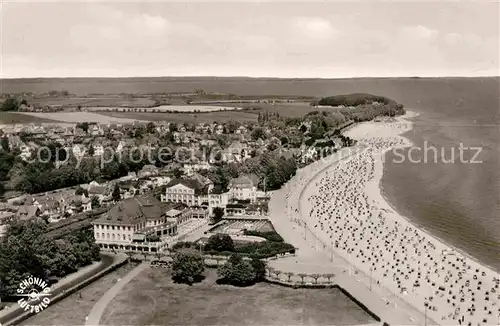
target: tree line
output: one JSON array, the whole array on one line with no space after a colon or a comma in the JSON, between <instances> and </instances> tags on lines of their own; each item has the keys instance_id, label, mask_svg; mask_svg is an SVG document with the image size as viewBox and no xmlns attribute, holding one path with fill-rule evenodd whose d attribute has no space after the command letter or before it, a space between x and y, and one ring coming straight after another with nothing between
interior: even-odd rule
<instances>
[{"instance_id":1,"label":"tree line","mask_svg":"<svg viewBox=\"0 0 500 326\"><path fill-rule=\"evenodd\" d=\"M36 220L24 221L14 220L9 223L5 236L1 239L0 250L0 299L8 298L14 294L20 282L29 277L38 277L44 280L51 280L63 277L78 270L79 268L100 260L99 249L95 242L92 230L79 230L63 238L55 240L47 235L47 224L43 221Z\"/></svg>"}]
</instances>

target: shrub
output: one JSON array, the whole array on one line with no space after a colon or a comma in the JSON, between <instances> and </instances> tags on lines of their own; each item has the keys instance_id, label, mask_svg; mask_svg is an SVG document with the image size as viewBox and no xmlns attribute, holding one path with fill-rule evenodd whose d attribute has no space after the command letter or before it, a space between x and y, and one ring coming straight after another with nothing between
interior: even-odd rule
<instances>
[{"instance_id":1,"label":"shrub","mask_svg":"<svg viewBox=\"0 0 500 326\"><path fill-rule=\"evenodd\" d=\"M278 242L264 241L266 242L254 243L249 243L238 248L237 249L238 253L244 254L248 254L251 258L257 258L261 259L275 256L279 254L290 253L295 251L293 245L283 242Z\"/></svg>"},{"instance_id":2,"label":"shrub","mask_svg":"<svg viewBox=\"0 0 500 326\"><path fill-rule=\"evenodd\" d=\"M229 235L225 234L215 234L217 235L212 235L208 240L206 245L205 246L205 250L208 251L213 250L221 252L225 251L234 252L235 249L233 240L232 239Z\"/></svg>"},{"instance_id":3,"label":"shrub","mask_svg":"<svg viewBox=\"0 0 500 326\"><path fill-rule=\"evenodd\" d=\"M217 273L220 279L226 283L237 286L246 286L254 284L256 281L256 272L250 262L242 259L242 257L238 254L233 254L227 262L223 265L219 267Z\"/></svg>"},{"instance_id":4,"label":"shrub","mask_svg":"<svg viewBox=\"0 0 500 326\"><path fill-rule=\"evenodd\" d=\"M190 242L181 241L176 243L172 246L172 250L176 251L180 249L187 248L194 248L195 246L195 244L191 242Z\"/></svg>"},{"instance_id":5,"label":"shrub","mask_svg":"<svg viewBox=\"0 0 500 326\"><path fill-rule=\"evenodd\" d=\"M202 273L204 272L204 261L202 257L198 251L189 248L180 249L174 256L172 265L173 275L172 277L174 281L181 283L185 283L191 285L195 282L200 281L203 279Z\"/></svg>"},{"instance_id":6,"label":"shrub","mask_svg":"<svg viewBox=\"0 0 500 326\"><path fill-rule=\"evenodd\" d=\"M244 233L245 235L252 236L256 236L264 238L269 241L278 242L283 242L284 240L277 232L273 231L262 232L250 230L245 230Z\"/></svg>"},{"instance_id":7,"label":"shrub","mask_svg":"<svg viewBox=\"0 0 500 326\"><path fill-rule=\"evenodd\" d=\"M266 263L263 261L259 259L254 258L251 260L251 264L254 270L256 275L255 278L256 282L259 282L264 280L266 275Z\"/></svg>"}]
</instances>

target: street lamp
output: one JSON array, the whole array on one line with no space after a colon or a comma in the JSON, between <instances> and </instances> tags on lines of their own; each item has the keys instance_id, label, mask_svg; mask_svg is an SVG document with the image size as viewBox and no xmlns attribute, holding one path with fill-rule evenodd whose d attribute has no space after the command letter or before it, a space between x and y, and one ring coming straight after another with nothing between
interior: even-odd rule
<instances>
[{"instance_id":1,"label":"street lamp","mask_svg":"<svg viewBox=\"0 0 500 326\"><path fill-rule=\"evenodd\" d=\"M424 303L424 325L427 326L427 311L429 303L426 300Z\"/></svg>"},{"instance_id":2,"label":"street lamp","mask_svg":"<svg viewBox=\"0 0 500 326\"><path fill-rule=\"evenodd\" d=\"M372 291L372 279L373 281L372 276L372 267L370 267L370 291Z\"/></svg>"},{"instance_id":3,"label":"street lamp","mask_svg":"<svg viewBox=\"0 0 500 326\"><path fill-rule=\"evenodd\" d=\"M331 241L331 257L330 258L333 263L333 238Z\"/></svg>"}]
</instances>

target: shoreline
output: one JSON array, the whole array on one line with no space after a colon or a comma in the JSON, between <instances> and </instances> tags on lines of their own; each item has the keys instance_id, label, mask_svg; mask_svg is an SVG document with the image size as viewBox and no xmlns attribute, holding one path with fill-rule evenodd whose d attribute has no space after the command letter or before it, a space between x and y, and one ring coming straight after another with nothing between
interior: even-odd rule
<instances>
[{"instance_id":1,"label":"shoreline","mask_svg":"<svg viewBox=\"0 0 500 326\"><path fill-rule=\"evenodd\" d=\"M367 147L359 144L342 150L334 154L298 170L297 175L281 189L274 192L271 197L269 217L278 233L287 241L298 248L295 257L282 258L271 262L272 267L282 271L290 271L298 275L302 273L310 274L319 273L333 273L336 278L335 283L343 288L353 296L360 299L365 306L384 321L392 325L424 325L424 314L410 305L385 286L375 286L372 293L369 276L361 269L353 265L349 258L342 255L332 248L330 241L326 242L310 229L310 224L303 218L301 202L309 187L321 173L345 161ZM393 311L396 307L400 307L397 311ZM432 318L428 317L428 321L432 321Z\"/></svg>"},{"instance_id":2,"label":"shoreline","mask_svg":"<svg viewBox=\"0 0 500 326\"><path fill-rule=\"evenodd\" d=\"M442 252L446 256L453 255L463 260L465 264L469 265L472 270L480 270L487 275L498 275L498 273L493 267L489 266L470 254L461 250L437 236L423 226L419 225L406 216L397 211L395 206L384 194L382 180L386 165L385 163L390 151L392 151L397 147L405 148L413 145L412 141L402 135L412 130L414 121L409 120L419 115L409 111L410 115L401 116L396 118L397 123L408 123L410 128L397 133L396 137L403 139L405 144L402 146L393 146L379 152L374 152L372 155L374 159L374 175L373 179L367 182L363 190L368 197L368 201L379 210L386 210L390 213L384 215L400 225L413 227L418 233L424 237L428 244L430 241L435 247L434 252ZM349 133L356 134L356 128L363 129L363 124L354 127ZM358 141L363 139L355 136L350 136ZM365 124L374 124L374 122L368 122ZM477 278L480 279L487 278L487 276ZM439 322L438 317L433 319ZM367 136L373 136L369 132Z\"/></svg>"},{"instance_id":3,"label":"shoreline","mask_svg":"<svg viewBox=\"0 0 500 326\"><path fill-rule=\"evenodd\" d=\"M420 225L415 222L410 218L404 215L398 211L394 204L390 200L384 193L382 181L384 174L386 164L382 163L382 169L380 177L378 181L377 181L381 199L388 206L390 210L410 224L424 232L427 236L433 240L451 248L453 251L483 267L484 268L489 270L493 273L500 273L500 271L498 271L493 267L481 261L477 258L463 250L458 248L445 240L434 234L431 230L427 229L424 225ZM406 120L417 117L421 114L418 113L410 117L401 116L397 118L399 118L406 121L411 123L412 128L398 135L404 139L409 143L404 148L414 145L412 141L408 138L403 135L409 132L413 129L413 121ZM381 153L381 157L383 157L383 162L386 162L387 156L394 148L391 148L386 150Z\"/></svg>"},{"instance_id":4,"label":"shoreline","mask_svg":"<svg viewBox=\"0 0 500 326\"><path fill-rule=\"evenodd\" d=\"M298 207L293 198L288 203L296 210L289 213L299 219L294 221L301 226L307 226L308 231L318 240L322 248L315 245L317 251L327 255L329 250L360 272L363 278L377 281L377 292L388 290L403 303L418 311L436 324L456 325L461 318L463 324L499 323L500 310L496 305L500 280L496 271L472 256L459 250L399 213L384 195L381 185L384 169L385 154L397 147L407 147L413 144L408 138L401 136L413 128L413 121L405 120L416 116L411 112L390 122L365 122L356 126L345 134L359 141L355 148L366 148L362 151L333 161L331 157L318 161L303 169L292 183L292 191L299 192ZM429 303L429 308L424 308L424 303Z\"/></svg>"}]
</instances>

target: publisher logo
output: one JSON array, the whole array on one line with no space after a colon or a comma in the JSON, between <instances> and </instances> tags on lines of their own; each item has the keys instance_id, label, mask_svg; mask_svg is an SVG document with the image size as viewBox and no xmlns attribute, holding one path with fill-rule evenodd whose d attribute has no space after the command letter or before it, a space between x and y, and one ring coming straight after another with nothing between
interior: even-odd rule
<instances>
[{"instance_id":1,"label":"publisher logo","mask_svg":"<svg viewBox=\"0 0 500 326\"><path fill-rule=\"evenodd\" d=\"M43 280L37 277L29 277L21 282L18 286L17 291L17 296L23 297L18 300L19 305L26 311L30 311L32 313L38 313L48 307L50 303L51 290L46 281Z\"/></svg>"}]
</instances>

